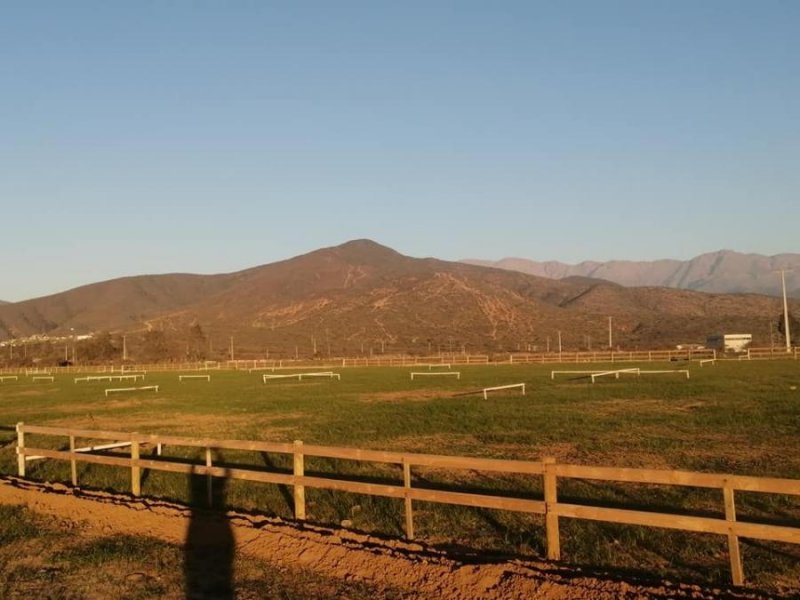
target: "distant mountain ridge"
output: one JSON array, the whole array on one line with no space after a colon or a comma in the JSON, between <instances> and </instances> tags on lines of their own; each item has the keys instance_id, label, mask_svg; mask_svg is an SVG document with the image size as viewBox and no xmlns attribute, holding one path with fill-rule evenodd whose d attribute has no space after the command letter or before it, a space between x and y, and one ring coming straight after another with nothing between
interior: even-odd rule
<instances>
[{"instance_id":1,"label":"distant mountain ridge","mask_svg":"<svg viewBox=\"0 0 800 600\"><path fill-rule=\"evenodd\" d=\"M461 262L516 271L548 278L559 279L578 276L602 279L628 287L664 287L693 290L710 293L752 293L778 296L782 294L780 276L776 271L780 269L787 269L786 276L787 295L800 299L800 254L782 254L771 256L756 254L746 254L728 250L721 250L716 252L706 253L685 261L670 259L651 261L633 261L615 260L602 262L586 261L573 265L555 261L537 261L521 258L505 258L497 261L466 259Z\"/></svg>"},{"instance_id":2,"label":"distant mountain ridge","mask_svg":"<svg viewBox=\"0 0 800 600\"><path fill-rule=\"evenodd\" d=\"M160 332L188 352L191 329L201 327L195 338L205 340L209 353L236 345L238 357L245 348L254 356L359 355L376 351L429 353L439 350L482 352L553 348L560 336L565 350L608 345L608 316L613 317L614 345L629 348L669 347L679 343L703 343L708 334L723 332L752 332L757 344L769 344L782 308L779 299L760 295L711 295L694 291L652 287L631 288L583 276L553 279L506 270L427 258L412 258L369 240L357 240L229 274L206 275L174 274L126 277L88 285L49 296L0 306L0 341L37 335L68 336L105 331L128 334L129 345L134 337Z\"/></svg>"}]
</instances>

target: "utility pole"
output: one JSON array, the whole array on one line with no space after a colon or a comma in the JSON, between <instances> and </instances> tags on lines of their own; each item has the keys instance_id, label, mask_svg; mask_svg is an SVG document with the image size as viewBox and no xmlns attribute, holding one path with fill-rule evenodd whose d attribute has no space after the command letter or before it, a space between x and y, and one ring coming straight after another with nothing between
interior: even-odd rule
<instances>
[{"instance_id":1,"label":"utility pole","mask_svg":"<svg viewBox=\"0 0 800 600\"><path fill-rule=\"evenodd\" d=\"M124 361L128 359L127 348L126 339L126 335L123 335L123 361Z\"/></svg>"},{"instance_id":2,"label":"utility pole","mask_svg":"<svg viewBox=\"0 0 800 600\"><path fill-rule=\"evenodd\" d=\"M234 348L234 339L232 335L230 338L230 360L233 361L235 357Z\"/></svg>"},{"instance_id":3,"label":"utility pole","mask_svg":"<svg viewBox=\"0 0 800 600\"><path fill-rule=\"evenodd\" d=\"M609 349L613 349L612 332L612 318L610 315L608 318L608 343Z\"/></svg>"},{"instance_id":4,"label":"utility pole","mask_svg":"<svg viewBox=\"0 0 800 600\"><path fill-rule=\"evenodd\" d=\"M787 354L791 352L791 341L789 320L788 313L788 307L785 280L785 273L786 269L780 269L781 276L783 297L784 319L784 329L786 350Z\"/></svg>"},{"instance_id":5,"label":"utility pole","mask_svg":"<svg viewBox=\"0 0 800 600\"><path fill-rule=\"evenodd\" d=\"M550 349L550 338L551 337L547 336L546 341L546 351L549 355Z\"/></svg>"},{"instance_id":6,"label":"utility pole","mask_svg":"<svg viewBox=\"0 0 800 600\"><path fill-rule=\"evenodd\" d=\"M559 329L558 334L558 344L559 354L563 353L562 352L562 343L561 332Z\"/></svg>"}]
</instances>

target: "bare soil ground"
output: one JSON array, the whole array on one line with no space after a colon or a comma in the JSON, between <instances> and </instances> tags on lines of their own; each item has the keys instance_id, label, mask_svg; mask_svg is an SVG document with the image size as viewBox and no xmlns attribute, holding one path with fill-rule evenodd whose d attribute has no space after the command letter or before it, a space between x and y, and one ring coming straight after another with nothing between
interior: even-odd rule
<instances>
[{"instance_id":1,"label":"bare soil ground","mask_svg":"<svg viewBox=\"0 0 800 600\"><path fill-rule=\"evenodd\" d=\"M20 506L59 524L56 546L70 540L101 554L111 535L133 555L142 544L165 544L182 549L182 558L158 561L133 572L114 572L89 560L83 578L73 574L71 580L52 576L51 590L25 588L26 583L7 574L19 572L20 563L48 574L47 549L23 540L4 544L0 552L0 583L4 597L84 598L90 600L108 597L110 592L120 598L316 597L323 598L429 598L506 600L515 598L551 600L670 598L760 600L775 596L748 589L716 589L616 572L592 572L573 567L520 559L451 554L422 544L368 535L354 531L289 522L260 515L202 510L158 500L70 488L63 485L34 483L11 477L0 478L0 505ZM208 581L226 570L247 570L247 582ZM171 572L185 575L184 583L156 584ZM310 572L323 579L299 580L295 574ZM275 570L292 574L277 578L267 573ZM254 571L260 567L264 572L260 578ZM14 544L23 544L16 553Z\"/></svg>"}]
</instances>

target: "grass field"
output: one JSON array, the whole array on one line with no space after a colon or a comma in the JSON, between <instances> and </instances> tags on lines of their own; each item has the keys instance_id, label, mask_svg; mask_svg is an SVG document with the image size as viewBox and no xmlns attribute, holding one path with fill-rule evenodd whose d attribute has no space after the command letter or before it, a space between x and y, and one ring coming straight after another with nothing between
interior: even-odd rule
<instances>
[{"instance_id":1,"label":"grass field","mask_svg":"<svg viewBox=\"0 0 800 600\"><path fill-rule=\"evenodd\" d=\"M177 373L147 373L146 385L160 385L160 391L103 396L104 388L127 386L108 382L73 383L72 375L57 375L55 382L8 381L0 384L0 423L50 425L253 440L292 441L362 448L530 460L552 455L561 462L609 466L669 468L800 479L800 361L759 362L724 362L702 368L692 363L690 380L672 374L601 380L594 384L567 376L551 381L550 369L587 369L586 365L460 366L461 379L431 377L410 381L408 368L343 369L341 380L272 381L265 384L258 373L212 371L212 381L190 380L179 383ZM714 536L561 519L563 559L576 564L655 571L667 576L710 582L728 582L726 539ZM543 556L545 535L542 517L498 511L415 503L416 535L429 543L514 554ZM722 504L717 490L569 481L559 485L559 497L579 501L584 498L609 505L719 515ZM308 519L324 523L351 522L354 528L401 536L403 522L402 501L308 489ZM800 547L742 540L747 581L769 590L795 586L800 578ZM451 489L506 491L522 497L541 498L540 478L422 469L416 476L420 484ZM228 506L291 517L291 491L278 486L230 481L226 492ZM775 519L800 525L800 501L787 497L737 493L739 518ZM396 483L402 476L396 467L307 458L306 472L344 472ZM152 471L143 479L143 494L190 501L185 476ZM128 470L84 464L79 467L82 486L129 490ZM252 464L281 470L291 468L287 457L228 452L223 459L228 464ZM30 478L69 481L69 463L46 461L29 464ZM497 385L526 382L528 395L497 393L485 401L481 395L452 397L454 393ZM1 432L7 444L0 453L0 470L16 473L12 431ZM647 364L641 368L687 368L686 364ZM32 435L28 445L53 444L53 440Z\"/></svg>"}]
</instances>

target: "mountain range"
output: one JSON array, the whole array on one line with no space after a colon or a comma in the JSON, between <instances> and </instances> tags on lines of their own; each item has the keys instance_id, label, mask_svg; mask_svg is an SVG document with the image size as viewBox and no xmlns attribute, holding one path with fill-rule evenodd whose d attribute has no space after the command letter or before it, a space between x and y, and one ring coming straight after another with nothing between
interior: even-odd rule
<instances>
[{"instance_id":1,"label":"mountain range","mask_svg":"<svg viewBox=\"0 0 800 600\"><path fill-rule=\"evenodd\" d=\"M181 339L199 325L212 346L225 349L234 337L237 348L262 356L268 351L276 355L311 354L351 355L370 352L426 352L441 350L484 352L554 347L560 331L564 349L608 346L608 317L612 317L613 345L628 348L669 347L679 343L703 342L708 334L723 332L752 332L757 343L768 344L783 310L778 298L752 294L712 294L662 287L627 287L603 280L578 275L555 279L496 268L428 258L412 258L369 240L357 240L234 273L210 275L173 274L127 277L87 285L53 295L0 306L0 340L36 335L67 336L103 331L122 332L132 335L156 331Z\"/></svg>"},{"instance_id":2,"label":"mountain range","mask_svg":"<svg viewBox=\"0 0 800 600\"><path fill-rule=\"evenodd\" d=\"M506 258L496 261L473 259L464 259L464 263L501 268L554 279L576 276L602 279L628 287L648 286L687 289L712 293L754 293L778 296L783 294L778 270L785 269L787 295L800 299L800 254L783 254L772 256L738 253L727 249L715 252L703 254L685 261L667 259L652 261L631 261L615 260L603 262L587 261L575 265L554 261L536 261L523 258Z\"/></svg>"}]
</instances>

